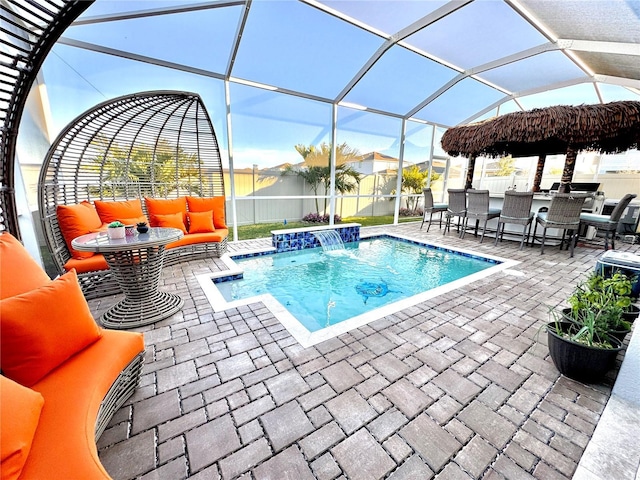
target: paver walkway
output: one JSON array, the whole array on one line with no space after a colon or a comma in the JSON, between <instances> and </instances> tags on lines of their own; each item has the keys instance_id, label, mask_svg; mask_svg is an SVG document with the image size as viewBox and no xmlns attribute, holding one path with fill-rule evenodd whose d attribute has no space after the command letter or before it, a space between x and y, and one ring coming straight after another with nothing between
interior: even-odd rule
<instances>
[{"instance_id":1,"label":"paver walkway","mask_svg":"<svg viewBox=\"0 0 640 480\"><path fill-rule=\"evenodd\" d=\"M141 383L135 394L115 416L98 443L101 460L114 479L272 479L277 480L388 479L570 479L610 396L615 370L602 385L586 385L561 377L547 356L546 335L537 336L541 325L548 320L548 306L561 305L583 273L592 269L601 250L582 247L571 260L567 252L549 247L541 257L538 248L518 251L518 243L506 241L495 248L490 238L482 244L470 234L462 241L453 233L443 237L436 227L427 235L416 223L362 230L364 235L386 231L519 260L520 265L309 348L303 349L261 303L214 314L194 276L224 268L218 260L183 263L163 270L163 287L181 295L186 302L183 310L166 320L145 328L146 358ZM89 302L96 316L114 302L114 297ZM617 249L638 252L639 247L620 242ZM271 245L269 240L247 242L253 247ZM230 245L232 250L246 248L246 243Z\"/></svg>"}]
</instances>

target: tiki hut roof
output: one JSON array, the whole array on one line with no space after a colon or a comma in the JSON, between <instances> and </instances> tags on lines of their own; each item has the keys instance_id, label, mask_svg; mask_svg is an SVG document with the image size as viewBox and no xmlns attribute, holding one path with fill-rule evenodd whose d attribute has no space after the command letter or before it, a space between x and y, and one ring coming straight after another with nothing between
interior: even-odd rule
<instances>
[{"instance_id":1,"label":"tiki hut roof","mask_svg":"<svg viewBox=\"0 0 640 480\"><path fill-rule=\"evenodd\" d=\"M520 156L566 153L569 146L576 151L585 150L593 150L608 153L615 153L638 147L640 143L640 101L620 101L605 104L572 106L556 106L523 112L512 113L478 123L447 129L442 138L442 147L450 155L476 156L481 155L492 157L509 155Z\"/></svg>"}]
</instances>

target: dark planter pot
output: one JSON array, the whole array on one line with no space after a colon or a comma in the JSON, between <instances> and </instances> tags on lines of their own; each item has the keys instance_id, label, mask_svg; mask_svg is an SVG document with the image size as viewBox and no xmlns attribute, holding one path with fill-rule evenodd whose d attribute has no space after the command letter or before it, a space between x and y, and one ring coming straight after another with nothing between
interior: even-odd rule
<instances>
[{"instance_id":1,"label":"dark planter pot","mask_svg":"<svg viewBox=\"0 0 640 480\"><path fill-rule=\"evenodd\" d=\"M620 341L620 343L624 342L624 340L626 336L630 331L630 329L626 330L609 330L608 333L610 336L614 337Z\"/></svg>"},{"instance_id":2,"label":"dark planter pot","mask_svg":"<svg viewBox=\"0 0 640 480\"><path fill-rule=\"evenodd\" d=\"M586 383L598 383L614 365L617 354L622 349L620 341L614 338L609 339L616 348L610 349L591 347L571 341L555 333L556 323L551 321L547 326L549 354L560 373L570 378ZM562 331L567 332L576 326L569 322L558 322Z\"/></svg>"},{"instance_id":3,"label":"dark planter pot","mask_svg":"<svg viewBox=\"0 0 640 480\"><path fill-rule=\"evenodd\" d=\"M631 305L629 311L623 313L623 319L631 323L633 323L636 319L640 313L640 307L639 307L635 305Z\"/></svg>"}]
</instances>

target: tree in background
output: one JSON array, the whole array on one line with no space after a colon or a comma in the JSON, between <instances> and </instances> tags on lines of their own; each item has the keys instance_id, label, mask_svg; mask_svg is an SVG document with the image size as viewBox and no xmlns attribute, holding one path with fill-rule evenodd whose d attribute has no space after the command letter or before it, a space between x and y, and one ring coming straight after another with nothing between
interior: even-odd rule
<instances>
[{"instance_id":1,"label":"tree in background","mask_svg":"<svg viewBox=\"0 0 640 480\"><path fill-rule=\"evenodd\" d=\"M513 174L516 170L515 161L511 156L506 156L508 157L503 157L499 159L498 164L498 169L495 174L495 176L509 176Z\"/></svg>"},{"instance_id":2,"label":"tree in background","mask_svg":"<svg viewBox=\"0 0 640 480\"><path fill-rule=\"evenodd\" d=\"M410 194L422 194L429 178L429 174L428 170L421 170L416 164L403 169L402 175L401 192ZM407 209L412 212L416 211L419 199L420 198L409 196L407 198ZM432 172L431 181L435 181L440 178L440 174ZM395 194L395 191L391 192Z\"/></svg>"},{"instance_id":3,"label":"tree in background","mask_svg":"<svg viewBox=\"0 0 640 480\"><path fill-rule=\"evenodd\" d=\"M317 147L313 145L307 146L300 143L294 147L303 158L303 165L299 166L286 165L283 175L292 172L304 180L311 187L315 197L316 213L320 214L319 205L317 195L322 185L325 196L330 189L331 185L331 145L324 142ZM336 161L335 188L341 195L355 191L361 179L361 175L351 167L347 165L347 162L357 159L360 155L357 150L350 147L345 143L336 146ZM327 199L324 199L323 213L327 208Z\"/></svg>"}]
</instances>

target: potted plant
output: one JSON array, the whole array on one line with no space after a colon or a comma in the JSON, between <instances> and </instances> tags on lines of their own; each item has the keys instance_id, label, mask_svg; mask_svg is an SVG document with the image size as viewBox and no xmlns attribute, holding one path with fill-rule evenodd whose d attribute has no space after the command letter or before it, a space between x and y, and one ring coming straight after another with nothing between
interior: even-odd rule
<instances>
[{"instance_id":1,"label":"potted plant","mask_svg":"<svg viewBox=\"0 0 640 480\"><path fill-rule=\"evenodd\" d=\"M146 222L139 222L136 224L136 228L139 233L147 233L149 228Z\"/></svg>"},{"instance_id":2,"label":"potted plant","mask_svg":"<svg viewBox=\"0 0 640 480\"><path fill-rule=\"evenodd\" d=\"M118 221L110 222L107 229L108 238L112 239L121 239L125 238L125 226L122 222Z\"/></svg>"},{"instance_id":3,"label":"potted plant","mask_svg":"<svg viewBox=\"0 0 640 480\"><path fill-rule=\"evenodd\" d=\"M563 315L570 320L578 324L584 324L584 317L589 311L593 311L604 324L609 334L616 336L622 341L631 328L631 324L625 317L625 312L629 312L633 306L632 291L632 282L625 274L618 272L608 277L594 272L584 281L579 284L568 299L570 308L563 310Z\"/></svg>"}]
</instances>

